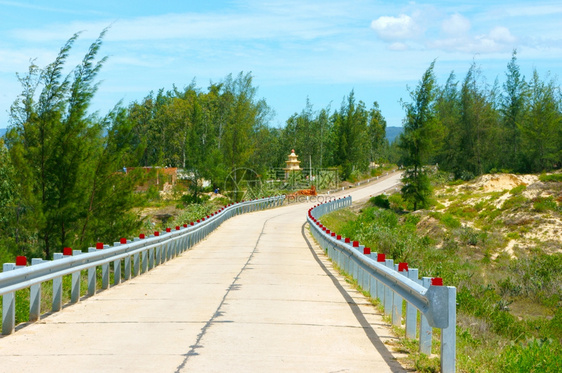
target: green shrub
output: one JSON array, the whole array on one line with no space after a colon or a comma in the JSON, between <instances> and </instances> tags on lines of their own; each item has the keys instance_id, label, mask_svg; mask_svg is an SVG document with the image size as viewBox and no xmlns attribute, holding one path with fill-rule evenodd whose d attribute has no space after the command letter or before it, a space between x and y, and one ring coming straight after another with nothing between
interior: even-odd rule
<instances>
[{"instance_id":1,"label":"green shrub","mask_svg":"<svg viewBox=\"0 0 562 373\"><path fill-rule=\"evenodd\" d=\"M560 209L558 205L552 196L547 196L549 197L538 197L533 200L533 206L534 210L538 212L555 211L559 211Z\"/></svg>"},{"instance_id":2,"label":"green shrub","mask_svg":"<svg viewBox=\"0 0 562 373\"><path fill-rule=\"evenodd\" d=\"M385 195L381 194L371 198L370 201L370 203L376 206L381 208L388 209L390 208L390 203L388 199Z\"/></svg>"},{"instance_id":3,"label":"green shrub","mask_svg":"<svg viewBox=\"0 0 562 373\"><path fill-rule=\"evenodd\" d=\"M441 222L448 228L453 229L461 227L461 222L452 215L449 213L445 213L441 218Z\"/></svg>"},{"instance_id":4,"label":"green shrub","mask_svg":"<svg viewBox=\"0 0 562 373\"><path fill-rule=\"evenodd\" d=\"M527 202L527 198L526 198L522 195L513 195L515 196L509 198L505 201L504 202L501 208L503 210L512 209L516 209L521 207Z\"/></svg>"},{"instance_id":5,"label":"green shrub","mask_svg":"<svg viewBox=\"0 0 562 373\"><path fill-rule=\"evenodd\" d=\"M514 195L518 195L522 193L525 189L526 191L526 185L523 184L518 186L510 190L510 194Z\"/></svg>"},{"instance_id":6,"label":"green shrub","mask_svg":"<svg viewBox=\"0 0 562 373\"><path fill-rule=\"evenodd\" d=\"M146 193L146 199L149 201L156 201L160 200L160 195L157 187L153 185L149 187Z\"/></svg>"},{"instance_id":7,"label":"green shrub","mask_svg":"<svg viewBox=\"0 0 562 373\"><path fill-rule=\"evenodd\" d=\"M209 196L205 194L200 194L196 196L192 194L186 194L181 197L181 199L182 203L186 206L193 204L201 204L209 200Z\"/></svg>"},{"instance_id":8,"label":"green shrub","mask_svg":"<svg viewBox=\"0 0 562 373\"><path fill-rule=\"evenodd\" d=\"M562 348L559 342L551 339L531 339L524 343L516 343L506 348L501 355L498 361L498 368L500 371L525 373L534 372L539 373L562 372Z\"/></svg>"},{"instance_id":9,"label":"green shrub","mask_svg":"<svg viewBox=\"0 0 562 373\"><path fill-rule=\"evenodd\" d=\"M406 208L406 204L402 197L401 193L396 193L391 195L387 198L390 204L390 208L396 211L401 211L405 209Z\"/></svg>"},{"instance_id":10,"label":"green shrub","mask_svg":"<svg viewBox=\"0 0 562 373\"><path fill-rule=\"evenodd\" d=\"M548 174L542 174L539 176L539 180L543 182L562 182L562 173L558 173L556 174L552 174L546 175Z\"/></svg>"}]
</instances>

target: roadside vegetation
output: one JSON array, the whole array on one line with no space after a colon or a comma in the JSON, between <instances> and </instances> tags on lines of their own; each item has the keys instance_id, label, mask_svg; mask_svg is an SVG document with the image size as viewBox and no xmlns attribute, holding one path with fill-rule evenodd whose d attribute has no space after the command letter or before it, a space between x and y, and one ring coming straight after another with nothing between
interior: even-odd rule
<instances>
[{"instance_id":1,"label":"roadside vegetation","mask_svg":"<svg viewBox=\"0 0 562 373\"><path fill-rule=\"evenodd\" d=\"M457 359L459 372L558 372L562 370L562 275L562 184L559 180L560 173L537 176L501 174L484 176L471 182L451 181L446 173L435 173L432 178L435 196L429 209L407 212L408 205L399 194L375 196L363 206L334 212L322 218L323 224L342 235L359 241L376 251L385 253L397 262L408 262L410 268L419 268L421 276L442 277L445 284L457 287ZM419 371L435 371L439 366L432 357L421 356L417 351L417 344L403 340L398 348L410 351L409 364Z\"/></svg>"}]
</instances>

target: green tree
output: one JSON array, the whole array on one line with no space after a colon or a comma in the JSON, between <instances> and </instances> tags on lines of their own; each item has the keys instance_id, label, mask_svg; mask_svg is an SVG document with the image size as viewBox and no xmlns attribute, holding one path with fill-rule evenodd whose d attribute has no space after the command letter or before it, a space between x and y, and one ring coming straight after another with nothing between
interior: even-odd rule
<instances>
[{"instance_id":1,"label":"green tree","mask_svg":"<svg viewBox=\"0 0 562 373\"><path fill-rule=\"evenodd\" d=\"M369 112L368 128L369 150L369 161L372 162L378 161L382 156L386 140L386 128L387 124L385 119L380 110L378 102L375 101L372 108Z\"/></svg>"},{"instance_id":2,"label":"green tree","mask_svg":"<svg viewBox=\"0 0 562 373\"><path fill-rule=\"evenodd\" d=\"M369 163L370 147L368 141L368 114L365 105L362 101L356 103L354 91L352 90L349 96L343 100L340 110L333 114L334 130L336 145L334 159L336 165L342 167L342 179L349 179L355 171L363 171L367 170Z\"/></svg>"},{"instance_id":3,"label":"green tree","mask_svg":"<svg viewBox=\"0 0 562 373\"><path fill-rule=\"evenodd\" d=\"M520 69L517 63L517 53L515 49L512 54L512 58L507 67L508 70L506 74L507 79L504 85L504 93L501 104L501 110L503 117L503 142L501 145L503 158L502 159L502 165L506 168L517 171L521 170L521 139L520 126L525 114L525 110L528 92L524 77L521 76Z\"/></svg>"},{"instance_id":4,"label":"green tree","mask_svg":"<svg viewBox=\"0 0 562 373\"><path fill-rule=\"evenodd\" d=\"M20 78L24 91L11 108L11 126L7 136L12 160L18 169L19 185L27 185L22 194L26 205L30 206L34 216L35 227L38 232L46 257L50 256L52 248L68 245L73 236L68 234L81 215L79 206L85 200L84 176L89 172L88 164L85 160L91 152L92 138L96 133L86 112L97 87L95 78L106 58L95 61L105 30L92 45L82 61L69 76L63 77L62 72L70 51L78 36L76 33L63 47L54 61L43 70L32 64L26 77ZM34 93L40 89L36 102Z\"/></svg>"},{"instance_id":5,"label":"green tree","mask_svg":"<svg viewBox=\"0 0 562 373\"><path fill-rule=\"evenodd\" d=\"M62 73L70 51L79 34L74 35L63 47L54 62L42 69L32 64L27 75L19 78L24 90L11 107L11 124L7 136L10 158L17 170L13 181L20 186L20 206L25 206L25 218L31 231L36 232L37 242L27 241L27 245L37 246L44 256L50 257L54 249L59 249L65 246L84 247L94 240L109 240L130 232L125 226L135 225L138 219L129 215L130 203L126 203L126 197L132 198L134 179L117 172L130 155L131 125L122 125L123 111L116 110L103 120L88 114L90 103L97 89L96 77L106 59L97 57L105 30L90 48L80 64L66 78ZM131 225L124 224L128 218Z\"/></svg>"},{"instance_id":6,"label":"green tree","mask_svg":"<svg viewBox=\"0 0 562 373\"><path fill-rule=\"evenodd\" d=\"M404 163L406 167L402 179L403 184L402 191L404 199L412 204L414 210L427 205L431 194L431 187L427 173L424 169L425 162L432 155L433 147L433 138L437 128L437 120L435 112L436 83L434 73L435 60L425 72L415 91L409 93L413 102L408 103L402 102L406 112L406 118L404 124L404 131L399 138L399 145L405 152Z\"/></svg>"},{"instance_id":7,"label":"green tree","mask_svg":"<svg viewBox=\"0 0 562 373\"><path fill-rule=\"evenodd\" d=\"M529 84L529 99L525 117L521 124L518 126L521 133L522 157L525 163L524 169L528 172L540 172L552 169L555 165L560 163L562 159L562 139L560 136L562 125L562 111L559 87L553 79L547 82L541 81L537 72L535 69L532 79Z\"/></svg>"},{"instance_id":8,"label":"green tree","mask_svg":"<svg viewBox=\"0 0 562 373\"><path fill-rule=\"evenodd\" d=\"M493 135L497 118L492 102L485 91L480 88L479 81L480 74L475 64L472 65L468 72L461 88L460 97L460 129L459 127L460 139L459 148L457 151L459 154L458 162L460 165L456 172L463 171L456 177L462 177L466 179L471 178L476 175L480 175L490 169L493 162L493 157L497 157L497 151L494 150Z\"/></svg>"}]
</instances>

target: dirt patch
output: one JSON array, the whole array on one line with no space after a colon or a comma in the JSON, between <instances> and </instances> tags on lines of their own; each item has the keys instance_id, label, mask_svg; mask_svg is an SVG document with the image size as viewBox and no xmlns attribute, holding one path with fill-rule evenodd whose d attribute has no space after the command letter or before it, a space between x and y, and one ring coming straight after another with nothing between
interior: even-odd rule
<instances>
[{"instance_id":1,"label":"dirt patch","mask_svg":"<svg viewBox=\"0 0 562 373\"><path fill-rule=\"evenodd\" d=\"M180 214L182 210L175 207L177 206L169 205L170 206L156 207L149 207L141 209L137 212L141 218L147 218L154 224L165 223L171 219L175 218Z\"/></svg>"}]
</instances>

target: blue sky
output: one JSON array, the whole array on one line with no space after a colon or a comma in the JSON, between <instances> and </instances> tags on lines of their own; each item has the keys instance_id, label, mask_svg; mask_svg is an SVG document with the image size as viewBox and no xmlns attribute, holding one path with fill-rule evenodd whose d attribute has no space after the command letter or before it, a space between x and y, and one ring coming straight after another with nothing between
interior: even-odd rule
<instances>
[{"instance_id":1,"label":"blue sky","mask_svg":"<svg viewBox=\"0 0 562 373\"><path fill-rule=\"evenodd\" d=\"M69 68L77 64L90 44L104 28L111 26L100 53L110 57L98 77L101 83L92 107L104 114L120 100L125 104L141 99L159 88L170 89L173 84L181 88L196 80L197 85L204 88L231 73L252 72L259 93L277 113L271 125L282 125L290 115L303 109L308 97L316 110L329 106L336 110L350 90L369 107L377 100L389 126L400 126L404 113L399 100L409 100L408 87L413 88L432 61L436 59L435 72L441 85L452 70L461 81L474 60L490 85L498 78L502 83L513 48L517 49L522 73L529 78L535 68L542 77L562 75L562 1L429 1L423 2L343 0L259 0L107 1L34 0L18 1L0 0L0 128L7 126L9 108L21 90L15 72L25 73L32 58L41 67L53 61L60 48L75 32L83 31L69 61Z\"/></svg>"}]
</instances>

